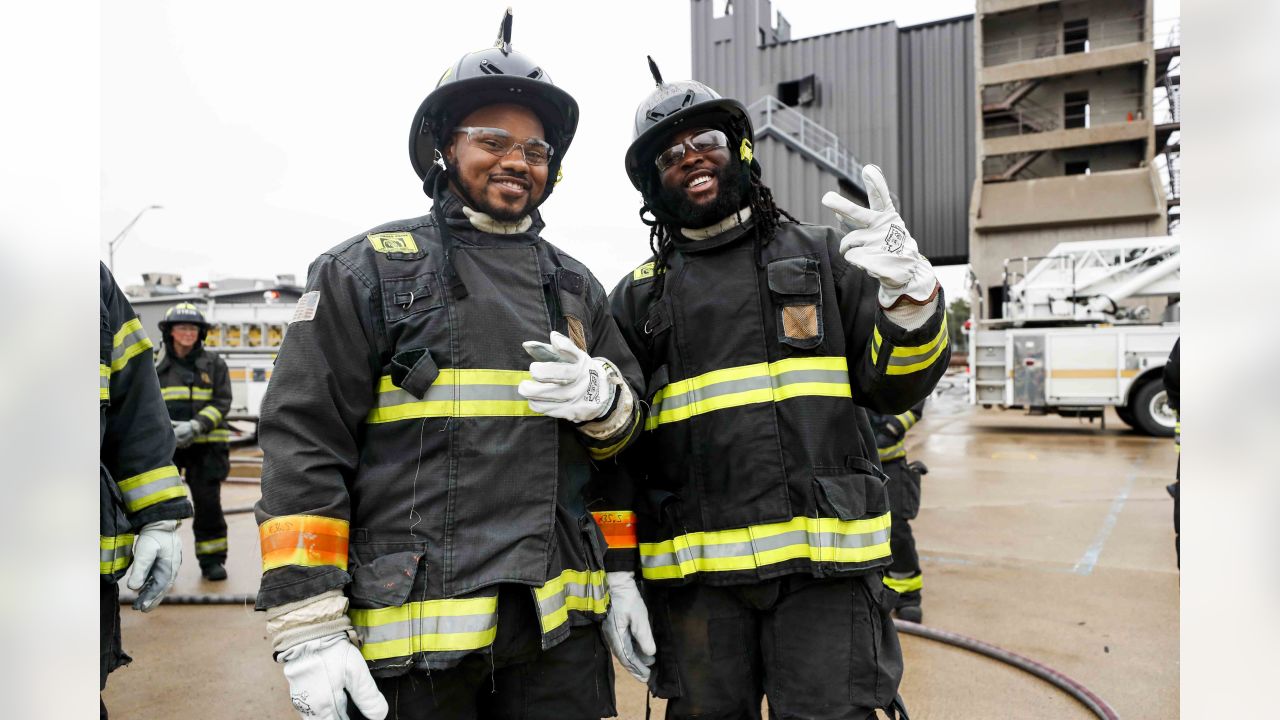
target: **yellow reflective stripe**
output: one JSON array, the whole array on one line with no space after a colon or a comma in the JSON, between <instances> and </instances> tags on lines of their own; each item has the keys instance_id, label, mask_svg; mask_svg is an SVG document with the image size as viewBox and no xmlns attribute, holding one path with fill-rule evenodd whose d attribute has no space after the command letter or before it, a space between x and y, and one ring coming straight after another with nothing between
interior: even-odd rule
<instances>
[{"instance_id":1,"label":"yellow reflective stripe","mask_svg":"<svg viewBox=\"0 0 1280 720\"><path fill-rule=\"evenodd\" d=\"M124 498L128 512L133 513L150 506L169 499L186 497L187 493L175 466L169 465L121 480L118 484Z\"/></svg>"},{"instance_id":2,"label":"yellow reflective stripe","mask_svg":"<svg viewBox=\"0 0 1280 720\"><path fill-rule=\"evenodd\" d=\"M379 378L377 406L366 417L366 422L372 424L428 417L540 417L515 390L520 382L531 377L527 370L457 369L443 369L420 401L397 387L389 376Z\"/></svg>"},{"instance_id":3,"label":"yellow reflective stripe","mask_svg":"<svg viewBox=\"0 0 1280 720\"><path fill-rule=\"evenodd\" d=\"M889 447L877 449L880 460L885 461L905 457L906 454L904 445L905 439Z\"/></svg>"},{"instance_id":4,"label":"yellow reflective stripe","mask_svg":"<svg viewBox=\"0 0 1280 720\"><path fill-rule=\"evenodd\" d=\"M134 318L122 325L113 338L112 362L110 367L112 372L117 372L124 368L132 358L152 348L152 343L146 336L138 318Z\"/></svg>"},{"instance_id":5,"label":"yellow reflective stripe","mask_svg":"<svg viewBox=\"0 0 1280 720\"><path fill-rule=\"evenodd\" d=\"M894 578L886 574L883 577L883 584L896 592L900 594L922 590L922 575L902 579Z\"/></svg>"},{"instance_id":6,"label":"yellow reflective stripe","mask_svg":"<svg viewBox=\"0 0 1280 720\"><path fill-rule=\"evenodd\" d=\"M605 447L600 447L588 446L588 452L591 458L597 460L604 460L610 458L622 449L632 438L639 429L640 424L638 421L639 409L637 406L633 411L633 415L631 423L631 428L624 438L613 444Z\"/></svg>"},{"instance_id":7,"label":"yellow reflective stripe","mask_svg":"<svg viewBox=\"0 0 1280 720\"><path fill-rule=\"evenodd\" d=\"M162 396L163 400L189 400L191 396L190 386L167 386L161 388Z\"/></svg>"},{"instance_id":8,"label":"yellow reflective stripe","mask_svg":"<svg viewBox=\"0 0 1280 720\"><path fill-rule=\"evenodd\" d=\"M848 521L831 518L795 518L789 521L729 530L690 533L657 543L639 543L643 578L652 580L677 579L699 572L720 572L753 570L792 559L807 558L814 562L862 563L890 557L889 541L890 515L886 513L877 517Z\"/></svg>"},{"instance_id":9,"label":"yellow reflective stripe","mask_svg":"<svg viewBox=\"0 0 1280 720\"><path fill-rule=\"evenodd\" d=\"M222 421L224 415L215 407L211 406L207 406L201 409L198 414L204 416L210 420L216 425Z\"/></svg>"},{"instance_id":10,"label":"yellow reflective stripe","mask_svg":"<svg viewBox=\"0 0 1280 720\"><path fill-rule=\"evenodd\" d=\"M894 346L885 371L887 375L903 375L912 373L931 367L949 343L948 326L944 315L938 332L933 339L923 345L913 346ZM877 325L873 330L873 340L871 354L873 366L878 364L879 350L883 343L883 338Z\"/></svg>"},{"instance_id":11,"label":"yellow reflective stripe","mask_svg":"<svg viewBox=\"0 0 1280 720\"><path fill-rule=\"evenodd\" d=\"M401 606L373 609L350 609L348 614L357 633L362 639L361 653L366 660L371 661L411 656L423 652L460 651L479 650L489 646L496 635L497 596L478 598L429 600L411 602Z\"/></svg>"},{"instance_id":12,"label":"yellow reflective stripe","mask_svg":"<svg viewBox=\"0 0 1280 720\"><path fill-rule=\"evenodd\" d=\"M110 400L110 385L111 367L100 362L100 400Z\"/></svg>"},{"instance_id":13,"label":"yellow reflective stripe","mask_svg":"<svg viewBox=\"0 0 1280 720\"><path fill-rule=\"evenodd\" d=\"M100 536L100 575L106 575L113 574L126 568L132 563L132 548L136 535L128 533L117 536Z\"/></svg>"},{"instance_id":14,"label":"yellow reflective stripe","mask_svg":"<svg viewBox=\"0 0 1280 720\"><path fill-rule=\"evenodd\" d=\"M915 413L909 410L901 414L895 416L898 421L902 424L904 432L908 430L918 421Z\"/></svg>"},{"instance_id":15,"label":"yellow reflective stripe","mask_svg":"<svg viewBox=\"0 0 1280 720\"><path fill-rule=\"evenodd\" d=\"M565 623L571 610L602 615L608 611L609 599L604 570L586 571L567 569L541 587L534 590L544 635L549 633Z\"/></svg>"},{"instance_id":16,"label":"yellow reflective stripe","mask_svg":"<svg viewBox=\"0 0 1280 720\"><path fill-rule=\"evenodd\" d=\"M219 428L211 431L194 439L192 443L229 443L231 439L231 434L230 430L223 428Z\"/></svg>"},{"instance_id":17,"label":"yellow reflective stripe","mask_svg":"<svg viewBox=\"0 0 1280 720\"><path fill-rule=\"evenodd\" d=\"M226 537L203 541L195 543L196 554L211 554L228 551L228 541Z\"/></svg>"},{"instance_id":18,"label":"yellow reflective stripe","mask_svg":"<svg viewBox=\"0 0 1280 720\"><path fill-rule=\"evenodd\" d=\"M720 369L669 384L655 395L653 412L646 421L646 429L651 430L662 424L686 420L692 416L727 408L767 402L775 402L803 396L851 397L846 359L842 357L806 357ZM789 373L796 373L793 379L782 378Z\"/></svg>"}]
</instances>

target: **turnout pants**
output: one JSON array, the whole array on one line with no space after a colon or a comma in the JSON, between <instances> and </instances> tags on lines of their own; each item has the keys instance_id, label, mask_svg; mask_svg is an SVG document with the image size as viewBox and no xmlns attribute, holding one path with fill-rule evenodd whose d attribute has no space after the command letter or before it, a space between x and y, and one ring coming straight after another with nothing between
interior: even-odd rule
<instances>
[{"instance_id":1,"label":"turnout pants","mask_svg":"<svg viewBox=\"0 0 1280 720\"><path fill-rule=\"evenodd\" d=\"M616 715L612 660L598 625L573 627L565 640L547 651L541 650L541 630L529 589L522 585L502 585L499 591L497 632L491 654L472 654L455 667L429 672L415 669L404 675L374 678L389 705L387 720L593 720ZM353 703L347 703L352 720L366 720Z\"/></svg>"},{"instance_id":2,"label":"turnout pants","mask_svg":"<svg viewBox=\"0 0 1280 720\"><path fill-rule=\"evenodd\" d=\"M894 596L883 584L879 570L860 574L821 579L803 575L792 575L751 585L715 587L698 583L675 587L647 586L647 596L658 652L649 687L656 696L668 698L666 719L759 720L762 697L767 696L771 719L860 720L875 717L876 708L903 710L897 692L903 669L899 640L890 616Z\"/></svg>"},{"instance_id":3,"label":"turnout pants","mask_svg":"<svg viewBox=\"0 0 1280 720\"><path fill-rule=\"evenodd\" d=\"M123 652L121 641L120 622L119 587L116 582L100 582L100 691L104 689L110 672L131 662L131 658ZM100 717L104 720L108 717L105 703L100 700Z\"/></svg>"},{"instance_id":4,"label":"turnout pants","mask_svg":"<svg viewBox=\"0 0 1280 720\"><path fill-rule=\"evenodd\" d=\"M888 478L888 488L892 521L890 543L893 559L886 573L884 583L898 593L897 606L921 605L922 599L922 571L910 522L918 514L921 495L921 476L910 468L905 457L883 463L883 468Z\"/></svg>"},{"instance_id":5,"label":"turnout pants","mask_svg":"<svg viewBox=\"0 0 1280 720\"><path fill-rule=\"evenodd\" d=\"M210 563L225 564L227 555L227 525L222 511L221 494L221 485L230 472L229 451L225 445L208 444L202 445L198 444L175 451L174 462L186 479L194 506L193 527L197 559L202 567Z\"/></svg>"}]
</instances>

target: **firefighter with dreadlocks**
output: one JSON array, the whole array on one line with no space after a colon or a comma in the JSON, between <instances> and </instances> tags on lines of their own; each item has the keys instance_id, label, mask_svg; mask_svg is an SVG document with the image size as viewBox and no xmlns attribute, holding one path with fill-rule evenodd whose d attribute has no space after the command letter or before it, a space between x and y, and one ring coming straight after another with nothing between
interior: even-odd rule
<instances>
[{"instance_id":1,"label":"firefighter with dreadlocks","mask_svg":"<svg viewBox=\"0 0 1280 720\"><path fill-rule=\"evenodd\" d=\"M578 106L532 59L511 49L511 14L507 11L495 46L465 55L445 72L412 121L411 161L434 204L427 216L385 224L337 245L313 263L260 413L263 497L257 507L264 571L258 596L297 711L304 720L391 716L402 720L500 718L584 720L615 715L611 649L631 672L644 676L655 648L636 582L634 521L628 509L608 501L601 466L642 434L641 373L610 315L606 292L585 266L546 241L538 208L550 194L577 125Z\"/></svg>"},{"instance_id":2,"label":"firefighter with dreadlocks","mask_svg":"<svg viewBox=\"0 0 1280 720\"><path fill-rule=\"evenodd\" d=\"M222 358L203 347L210 326L202 313L192 303L181 303L168 309L158 324L164 344L155 361L162 392L174 432L177 449L174 455L174 463L183 473L191 492L195 510L193 525L196 555L205 580L221 581L226 579L227 527L221 504L221 487L229 473L229 432L223 423L231 404L232 394L228 367Z\"/></svg>"},{"instance_id":3,"label":"firefighter with dreadlocks","mask_svg":"<svg viewBox=\"0 0 1280 720\"><path fill-rule=\"evenodd\" d=\"M650 60L657 87L639 106L624 166L642 196L654 257L619 282L611 296L613 314L645 375L650 412L642 439L624 458L635 481L639 558L658 651L649 689L669 699L667 718L758 718L763 694L777 717L869 718L879 709L903 712L897 690L903 668L900 647L889 614L895 600L882 581L882 569L890 563L888 498L865 408L900 413L929 394L949 359L943 297L934 274L892 206L882 173L871 165L864 173L872 207L863 208L832 193L823 201L859 228L844 236L833 228L801 224L775 205L752 154L752 125L744 106L697 82L664 82Z\"/></svg>"},{"instance_id":4,"label":"firefighter with dreadlocks","mask_svg":"<svg viewBox=\"0 0 1280 720\"><path fill-rule=\"evenodd\" d=\"M892 525L890 542L893 560L885 572L883 580L886 586L897 592L896 613L900 619L918 623L922 621L922 572L912 530L909 521L915 518L920 508L922 476L928 469L920 462L908 462L905 447L906 433L923 417L926 400L922 400L910 409L896 415L869 411L868 415L875 435L878 454L883 469L888 479Z\"/></svg>"}]
</instances>

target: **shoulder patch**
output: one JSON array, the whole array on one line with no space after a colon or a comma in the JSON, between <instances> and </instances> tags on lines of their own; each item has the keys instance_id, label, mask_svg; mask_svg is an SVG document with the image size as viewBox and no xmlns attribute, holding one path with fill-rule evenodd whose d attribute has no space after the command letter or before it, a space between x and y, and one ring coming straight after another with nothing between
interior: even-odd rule
<instances>
[{"instance_id":1,"label":"shoulder patch","mask_svg":"<svg viewBox=\"0 0 1280 720\"><path fill-rule=\"evenodd\" d=\"M320 291L310 291L302 295L299 299L296 306L294 314L290 322L293 323L309 321L314 319L320 299Z\"/></svg>"},{"instance_id":2,"label":"shoulder patch","mask_svg":"<svg viewBox=\"0 0 1280 720\"><path fill-rule=\"evenodd\" d=\"M640 266L633 271L632 276L633 283L636 283L653 279L655 274L654 272L655 264L653 260ZM665 273L666 269L664 268L660 273Z\"/></svg>"},{"instance_id":3,"label":"shoulder patch","mask_svg":"<svg viewBox=\"0 0 1280 720\"><path fill-rule=\"evenodd\" d=\"M366 236L375 251L382 253L418 253L418 248L411 233L407 232L386 232L370 234Z\"/></svg>"}]
</instances>

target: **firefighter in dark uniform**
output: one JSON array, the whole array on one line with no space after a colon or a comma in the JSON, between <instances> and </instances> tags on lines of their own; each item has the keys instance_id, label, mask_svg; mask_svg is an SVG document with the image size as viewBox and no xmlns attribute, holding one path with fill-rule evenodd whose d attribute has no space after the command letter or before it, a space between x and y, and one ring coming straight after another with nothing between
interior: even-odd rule
<instances>
[{"instance_id":1,"label":"firefighter in dark uniform","mask_svg":"<svg viewBox=\"0 0 1280 720\"><path fill-rule=\"evenodd\" d=\"M139 593L132 607L146 613L155 607L172 586L181 564L181 542L177 531L180 520L193 514L183 483L172 461L174 440L151 359L152 345L132 307L104 265L100 266L100 689L104 688L109 672L132 661L121 647L118 580L131 568L127 585ZM108 717L103 703L100 717Z\"/></svg>"},{"instance_id":2,"label":"firefighter in dark uniform","mask_svg":"<svg viewBox=\"0 0 1280 720\"><path fill-rule=\"evenodd\" d=\"M176 441L175 464L183 473L191 492L195 510L193 525L196 554L204 579L215 581L226 580L227 526L221 504L221 486L229 474L229 432L223 424L232 399L228 367L222 358L203 346L209 327L203 315L192 303L181 303L168 309L159 325L164 345L156 358L156 368Z\"/></svg>"},{"instance_id":3,"label":"firefighter in dark uniform","mask_svg":"<svg viewBox=\"0 0 1280 720\"><path fill-rule=\"evenodd\" d=\"M875 435L880 462L887 477L892 524L890 543L893 560L885 572L884 584L897 593L896 612L900 619L918 623L922 621L922 573L911 527L909 521L916 517L920 508L922 464L909 463L906 456L905 435L923 416L926 401L922 400L912 408L896 415L867 412Z\"/></svg>"},{"instance_id":4,"label":"firefighter in dark uniform","mask_svg":"<svg viewBox=\"0 0 1280 720\"><path fill-rule=\"evenodd\" d=\"M900 413L930 393L949 358L943 298L936 280L892 206L880 171L869 166L865 173L872 209L834 197L826 199L861 228L845 237L832 228L800 224L775 206L753 157L751 121L744 107L697 82L664 83L650 60L658 88L640 104L625 169L643 196L655 256L620 282L610 296L615 319L645 373L650 413L642 439L625 458L640 487L636 494L640 560L658 653L649 689L669 700L667 718L758 718L763 694L777 717L868 718L879 708L900 712L901 652L890 614L893 601L880 576L890 561L890 515L884 477L876 462L874 436L863 407Z\"/></svg>"},{"instance_id":5,"label":"firefighter in dark uniform","mask_svg":"<svg viewBox=\"0 0 1280 720\"><path fill-rule=\"evenodd\" d=\"M263 497L257 507L264 570L258 597L296 708L303 718L469 718L597 718L615 715L611 648L633 672L647 672L654 646L633 574L635 541L632 513L608 501L595 466L606 463L641 434L640 372L610 317L606 293L585 266L544 240L538 206L548 197L577 125L578 105L528 57L511 49L509 12L496 46L466 55L449 68L419 109L411 128L411 160L434 204L428 216L385 224L337 245L315 261L277 361L260 420ZM345 689L356 707L346 711Z\"/></svg>"},{"instance_id":6,"label":"firefighter in dark uniform","mask_svg":"<svg viewBox=\"0 0 1280 720\"><path fill-rule=\"evenodd\" d=\"M1176 342L1163 369L1162 379L1168 398L1168 404L1178 418L1175 427L1175 441L1178 454L1178 463L1175 482L1165 488L1174 501L1173 514L1173 523L1175 534L1175 543L1176 563L1180 569L1180 441L1181 434L1180 423L1180 337Z\"/></svg>"}]
</instances>

